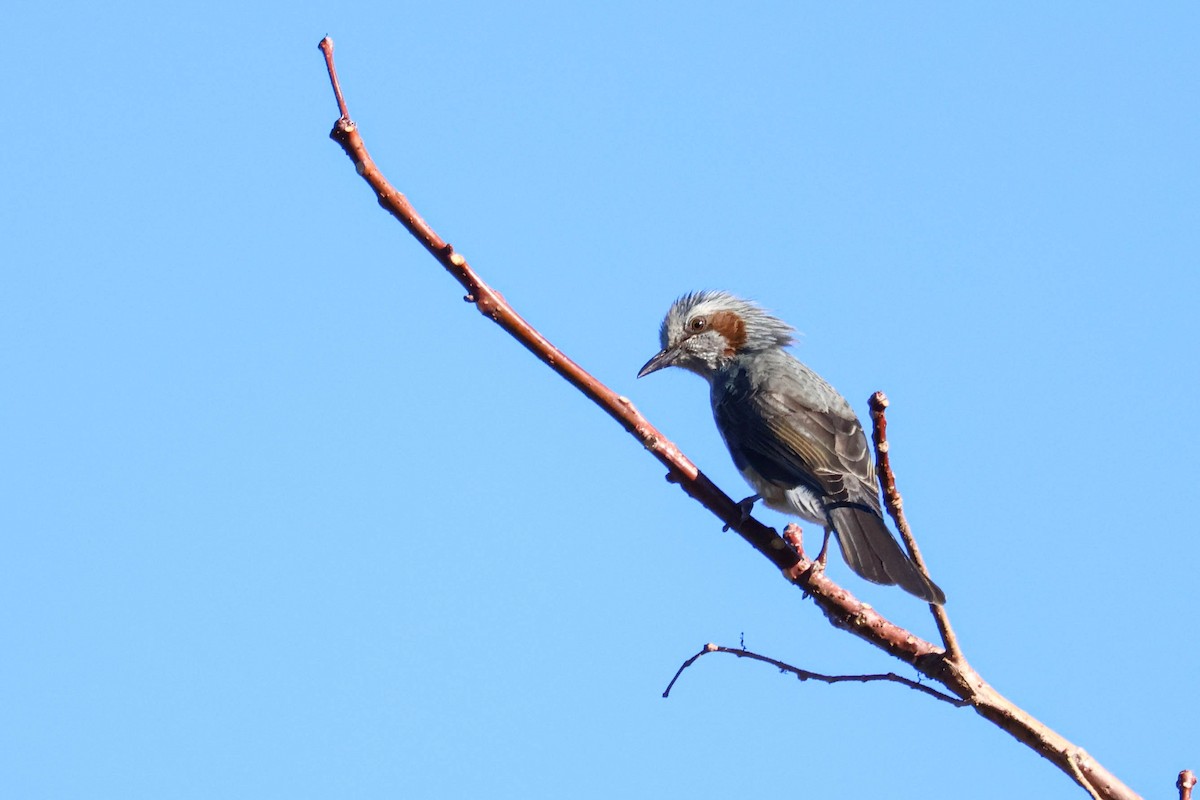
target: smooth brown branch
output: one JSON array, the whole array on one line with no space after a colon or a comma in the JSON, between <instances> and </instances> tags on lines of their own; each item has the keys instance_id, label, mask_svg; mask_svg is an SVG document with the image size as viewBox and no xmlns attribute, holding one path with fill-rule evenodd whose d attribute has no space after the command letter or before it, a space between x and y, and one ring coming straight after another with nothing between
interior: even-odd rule
<instances>
[{"instance_id":1,"label":"smooth brown branch","mask_svg":"<svg viewBox=\"0 0 1200 800\"><path fill-rule=\"evenodd\" d=\"M776 667L781 671L792 674L802 681L813 680L829 684L848 682L895 682L926 694L957 707L963 707L970 704L966 701L939 691L929 686L894 673L854 675L828 675L811 671L741 648L731 648L708 643L695 655L688 659L681 665L663 693L664 698L668 697L673 687L685 670L690 667L701 657L709 653L725 653L769 664Z\"/></svg>"},{"instance_id":2,"label":"smooth brown branch","mask_svg":"<svg viewBox=\"0 0 1200 800\"><path fill-rule=\"evenodd\" d=\"M668 469L667 477L745 539L819 606L831 622L909 664L967 702L985 717L1072 775L1068 754L1080 752L1076 747L998 694L964 662L946 658L945 651L892 623L827 578L821 569L787 544L779 534L743 512L741 507L717 487L668 439L636 410L631 402L606 387L549 342L473 271L466 261L420 217L404 195L386 180L368 153L347 108L334 68L333 43L327 36L319 45L325 57L341 116L329 134L353 162L357 173L368 183L382 207L394 216L466 290L466 300L614 418ZM1075 765L1104 798L1131 800L1138 796L1088 756Z\"/></svg>"},{"instance_id":3,"label":"smooth brown branch","mask_svg":"<svg viewBox=\"0 0 1200 800\"><path fill-rule=\"evenodd\" d=\"M931 578L903 510L903 500L896 486L895 477L890 464L890 447L887 437L887 424L885 412L889 402L885 394L877 390L869 400L872 423L872 439L876 456L876 469L888 513L892 518L913 561L926 578ZM944 606L931 603L930 608L939 630L948 659L965 663L964 659Z\"/></svg>"}]
</instances>

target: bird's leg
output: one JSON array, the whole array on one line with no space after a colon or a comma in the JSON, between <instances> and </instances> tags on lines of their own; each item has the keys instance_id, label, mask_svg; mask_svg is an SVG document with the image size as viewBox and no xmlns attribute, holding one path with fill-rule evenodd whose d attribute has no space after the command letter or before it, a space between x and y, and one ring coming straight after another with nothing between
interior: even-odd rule
<instances>
[{"instance_id":1,"label":"bird's leg","mask_svg":"<svg viewBox=\"0 0 1200 800\"><path fill-rule=\"evenodd\" d=\"M815 562L820 566L821 570L825 569L827 563L828 551L828 546L831 536L832 529L825 526L823 543Z\"/></svg>"},{"instance_id":2,"label":"bird's leg","mask_svg":"<svg viewBox=\"0 0 1200 800\"><path fill-rule=\"evenodd\" d=\"M740 522L743 523L750 518L753 508L756 502L761 499L761 495L755 494L743 499L736 504L741 512ZM723 532L727 532L731 526L726 524L723 528Z\"/></svg>"}]
</instances>

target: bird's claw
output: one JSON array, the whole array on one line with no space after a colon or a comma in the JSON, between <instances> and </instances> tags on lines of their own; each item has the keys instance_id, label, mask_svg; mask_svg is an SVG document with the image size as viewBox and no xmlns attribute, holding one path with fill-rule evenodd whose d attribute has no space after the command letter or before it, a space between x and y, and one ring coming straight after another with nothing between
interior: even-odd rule
<instances>
[{"instance_id":1,"label":"bird's claw","mask_svg":"<svg viewBox=\"0 0 1200 800\"><path fill-rule=\"evenodd\" d=\"M736 504L741 512L741 521L744 522L750 517L756 502L761 499L760 495L755 494L745 498Z\"/></svg>"}]
</instances>

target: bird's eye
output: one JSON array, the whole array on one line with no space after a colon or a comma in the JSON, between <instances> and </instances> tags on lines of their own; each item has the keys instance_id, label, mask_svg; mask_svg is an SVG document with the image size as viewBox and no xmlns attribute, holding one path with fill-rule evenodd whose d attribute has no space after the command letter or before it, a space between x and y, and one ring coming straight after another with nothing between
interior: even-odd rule
<instances>
[{"instance_id":1,"label":"bird's eye","mask_svg":"<svg viewBox=\"0 0 1200 800\"><path fill-rule=\"evenodd\" d=\"M689 329L693 332L699 332L705 329L708 321L702 317L698 317L691 320L688 325Z\"/></svg>"}]
</instances>

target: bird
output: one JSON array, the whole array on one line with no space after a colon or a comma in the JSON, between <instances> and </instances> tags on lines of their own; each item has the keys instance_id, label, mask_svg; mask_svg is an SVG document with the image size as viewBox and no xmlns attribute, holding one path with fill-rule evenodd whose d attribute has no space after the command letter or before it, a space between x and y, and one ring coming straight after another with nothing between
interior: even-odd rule
<instances>
[{"instance_id":1,"label":"bird","mask_svg":"<svg viewBox=\"0 0 1200 800\"><path fill-rule=\"evenodd\" d=\"M826 542L832 530L847 564L861 577L876 584L897 585L918 598L937 605L945 604L945 595L903 551L883 520L878 489L874 480L874 460L862 426L848 401L819 375L784 349L794 342L794 329L757 304L724 291L699 291L682 295L672 304L660 327L661 350L640 369L638 379L668 367L679 367L708 380L714 419L736 466L755 493L740 503L747 515L759 499L769 508L824 526Z\"/></svg>"}]
</instances>

